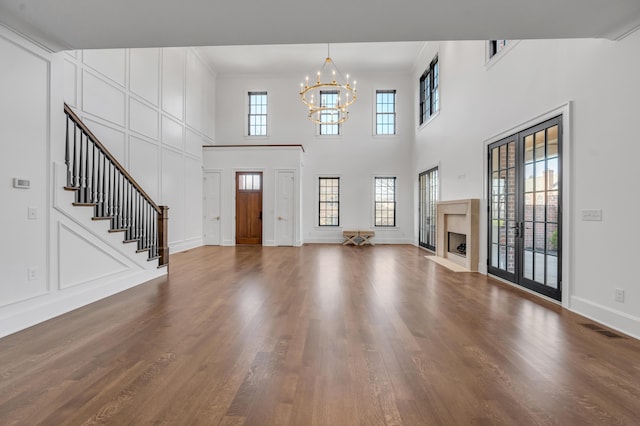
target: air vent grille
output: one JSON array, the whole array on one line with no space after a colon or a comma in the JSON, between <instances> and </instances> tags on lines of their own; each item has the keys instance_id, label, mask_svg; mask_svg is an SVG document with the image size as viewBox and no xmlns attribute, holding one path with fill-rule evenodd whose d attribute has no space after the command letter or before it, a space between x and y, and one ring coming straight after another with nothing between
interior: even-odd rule
<instances>
[{"instance_id":1,"label":"air vent grille","mask_svg":"<svg viewBox=\"0 0 640 426\"><path fill-rule=\"evenodd\" d=\"M583 323L579 325L581 325L584 327L597 332L607 337L612 338L623 338L625 337L621 335L612 331L605 329L600 326L596 324L590 323Z\"/></svg>"}]
</instances>

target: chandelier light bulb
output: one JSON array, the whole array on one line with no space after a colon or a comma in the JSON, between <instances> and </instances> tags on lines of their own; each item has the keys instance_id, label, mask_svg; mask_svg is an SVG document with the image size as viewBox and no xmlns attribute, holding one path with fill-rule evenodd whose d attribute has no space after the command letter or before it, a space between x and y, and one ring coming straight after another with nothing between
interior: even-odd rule
<instances>
[{"instance_id":1,"label":"chandelier light bulb","mask_svg":"<svg viewBox=\"0 0 640 426\"><path fill-rule=\"evenodd\" d=\"M357 97L355 85L355 80L352 87L349 82L349 74L343 75L331 58L328 45L327 56L321 69L316 73L317 77L316 84L309 86L309 77L305 77L305 84L301 86L300 94L301 100L308 109L308 119L316 124L333 125L342 123L348 119L348 107L354 103ZM322 75L331 76L331 80L327 81L322 81ZM327 73L331 70L331 74Z\"/></svg>"}]
</instances>

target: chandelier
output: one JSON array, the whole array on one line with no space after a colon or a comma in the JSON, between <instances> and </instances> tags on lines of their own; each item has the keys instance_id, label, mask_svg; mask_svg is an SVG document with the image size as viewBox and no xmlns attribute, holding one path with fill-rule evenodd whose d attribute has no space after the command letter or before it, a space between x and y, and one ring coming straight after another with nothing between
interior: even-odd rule
<instances>
[{"instance_id":1,"label":"chandelier","mask_svg":"<svg viewBox=\"0 0 640 426\"><path fill-rule=\"evenodd\" d=\"M353 81L353 86L349 81L349 75L343 76L331 58L329 45L327 45L327 57L321 68L316 75L316 83L311 86L307 75L305 83L300 83L300 96L302 101L308 109L308 119L317 124L333 125L345 122L348 118L348 107L356 101L356 81Z\"/></svg>"}]
</instances>

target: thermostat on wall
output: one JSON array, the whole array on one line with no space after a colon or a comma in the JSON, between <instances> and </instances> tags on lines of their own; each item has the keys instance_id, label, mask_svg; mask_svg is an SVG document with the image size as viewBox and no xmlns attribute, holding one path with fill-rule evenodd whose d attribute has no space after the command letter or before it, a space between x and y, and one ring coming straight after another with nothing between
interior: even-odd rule
<instances>
[{"instance_id":1,"label":"thermostat on wall","mask_svg":"<svg viewBox=\"0 0 640 426\"><path fill-rule=\"evenodd\" d=\"M17 178L13 178L13 186L14 188L23 189L29 189L30 187L30 180L26 179Z\"/></svg>"}]
</instances>

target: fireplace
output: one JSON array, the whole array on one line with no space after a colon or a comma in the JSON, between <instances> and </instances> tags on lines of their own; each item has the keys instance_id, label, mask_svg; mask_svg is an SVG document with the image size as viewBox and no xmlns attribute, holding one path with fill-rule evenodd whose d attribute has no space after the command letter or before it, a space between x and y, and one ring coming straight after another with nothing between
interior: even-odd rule
<instances>
[{"instance_id":1,"label":"fireplace","mask_svg":"<svg viewBox=\"0 0 640 426\"><path fill-rule=\"evenodd\" d=\"M467 239L465 234L462 234L454 232L448 232L448 240L447 249L448 253L464 257L466 257L466 243Z\"/></svg>"},{"instance_id":2,"label":"fireplace","mask_svg":"<svg viewBox=\"0 0 640 426\"><path fill-rule=\"evenodd\" d=\"M436 248L436 255L465 268L470 271L478 271L479 233L479 199L474 199L443 201L437 203Z\"/></svg>"}]
</instances>

